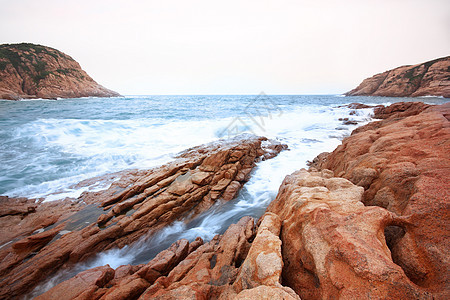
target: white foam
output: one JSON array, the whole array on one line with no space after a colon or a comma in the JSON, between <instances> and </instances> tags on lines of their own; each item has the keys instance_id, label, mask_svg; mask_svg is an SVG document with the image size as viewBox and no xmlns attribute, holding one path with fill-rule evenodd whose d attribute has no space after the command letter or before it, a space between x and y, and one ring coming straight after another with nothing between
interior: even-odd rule
<instances>
[{"instance_id":1,"label":"white foam","mask_svg":"<svg viewBox=\"0 0 450 300\"><path fill-rule=\"evenodd\" d=\"M271 167L261 167L261 179L265 176L273 178L270 185L275 188L280 182L280 177L304 166L306 161L322 151L330 151L340 143L340 139L349 134L353 126L344 126L345 130L335 130L343 123L338 121L338 117L348 117L349 109L318 106L306 106L289 111L277 111L260 116L243 114L238 120L230 117L212 120L194 120L170 121L158 119L107 120L51 119L40 119L21 126L14 133L16 139L32 139L32 144L43 151L32 157L20 157L27 167L35 168L34 174L59 174L59 166L54 163L63 160L78 160L76 165L58 178L35 184L24 185L4 193L11 196L26 196L32 198L44 198L48 201L78 197L89 187L73 188L75 184L85 179L129 168L147 168L163 164L173 159L174 155L187 148L244 132L275 138L289 145L291 151L281 155ZM352 118L361 121L367 119L371 109L358 111ZM255 183L255 189L261 188L262 183ZM235 124L243 126L237 126L237 131L233 130Z\"/></svg>"},{"instance_id":2,"label":"white foam","mask_svg":"<svg viewBox=\"0 0 450 300\"><path fill-rule=\"evenodd\" d=\"M99 253L96 258L85 266L86 269L92 268L109 264L112 268L116 268L122 265L130 264L135 257L147 249L144 245L152 244L157 245L164 241L168 236L176 234L182 232L185 228L185 223L177 221L179 222L175 222L161 230L157 235L147 238L143 238L131 246L126 245L126 246L120 249L115 248Z\"/></svg>"},{"instance_id":3,"label":"white foam","mask_svg":"<svg viewBox=\"0 0 450 300\"><path fill-rule=\"evenodd\" d=\"M429 95L425 95L423 96L419 96L419 98L435 98L444 99L444 98L443 96Z\"/></svg>"}]
</instances>

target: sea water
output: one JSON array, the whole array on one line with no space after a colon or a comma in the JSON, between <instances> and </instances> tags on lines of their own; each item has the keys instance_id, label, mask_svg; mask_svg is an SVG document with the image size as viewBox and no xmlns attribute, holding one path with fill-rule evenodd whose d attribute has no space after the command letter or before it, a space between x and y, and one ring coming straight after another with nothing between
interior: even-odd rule
<instances>
[{"instance_id":1,"label":"sea water","mask_svg":"<svg viewBox=\"0 0 450 300\"><path fill-rule=\"evenodd\" d=\"M109 187L96 185L75 189L75 184L85 179L130 168L148 168L168 162L181 151L187 148L244 133L260 135L288 144L290 150L281 152L276 158L259 162L251 177L235 200L225 203L219 202L209 210L188 223L178 220L160 232L121 249L113 249L99 254L93 259L77 266L69 272L59 273L37 289L35 293L41 293L62 280L88 268L108 264L114 268L124 264L138 264L147 262L179 238L193 240L200 235L206 242L246 215L257 218L262 215L268 204L275 198L283 178L294 171L307 166L307 162L323 151L332 151L356 127L371 121L372 109L353 110L344 105L354 102L374 105L405 101L422 101L434 104L445 103L446 99L429 97L425 98L345 97L337 95L297 95L269 96L263 94L252 96L129 96L117 98L95 98L52 100L0 101L0 195L42 198L46 201L55 201L67 197L76 199L84 190L99 190ZM356 121L358 125L344 125L343 118Z\"/></svg>"}]
</instances>

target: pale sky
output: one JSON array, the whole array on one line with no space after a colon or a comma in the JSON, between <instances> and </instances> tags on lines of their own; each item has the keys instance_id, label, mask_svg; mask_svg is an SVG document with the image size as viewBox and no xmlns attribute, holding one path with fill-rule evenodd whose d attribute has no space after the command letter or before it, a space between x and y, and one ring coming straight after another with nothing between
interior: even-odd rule
<instances>
[{"instance_id":1,"label":"pale sky","mask_svg":"<svg viewBox=\"0 0 450 300\"><path fill-rule=\"evenodd\" d=\"M450 55L450 0L438 0L314 1L260 0L256 1L174 0L148 1L128 0L124 1L106 0L0 0L0 43L30 42L53 47L73 57L97 82L124 95L147 94L258 94L263 91L267 94L339 94L356 87L364 78L401 65L418 63L440 57Z\"/></svg>"}]
</instances>

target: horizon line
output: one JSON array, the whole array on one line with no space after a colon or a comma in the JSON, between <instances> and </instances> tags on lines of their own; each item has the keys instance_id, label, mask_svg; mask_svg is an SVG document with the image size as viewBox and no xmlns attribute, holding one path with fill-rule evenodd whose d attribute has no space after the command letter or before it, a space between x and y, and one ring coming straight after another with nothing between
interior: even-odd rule
<instances>
[{"instance_id":1,"label":"horizon line","mask_svg":"<svg viewBox=\"0 0 450 300\"><path fill-rule=\"evenodd\" d=\"M260 93L258 94L124 94L120 96L258 96L262 94ZM264 95L269 96L327 96L340 95L344 95L344 93L340 93L320 94L270 94L264 93Z\"/></svg>"}]
</instances>

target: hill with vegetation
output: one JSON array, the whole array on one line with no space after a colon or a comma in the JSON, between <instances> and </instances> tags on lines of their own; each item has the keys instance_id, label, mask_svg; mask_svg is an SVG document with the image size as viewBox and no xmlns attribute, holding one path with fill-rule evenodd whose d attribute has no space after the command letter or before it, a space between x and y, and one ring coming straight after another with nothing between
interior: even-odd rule
<instances>
[{"instance_id":1,"label":"hill with vegetation","mask_svg":"<svg viewBox=\"0 0 450 300\"><path fill-rule=\"evenodd\" d=\"M0 45L0 99L18 100L22 99L43 98L47 99L89 97L93 96L100 97L109 97L120 96L119 94L100 85L89 76L74 59L58 50L45 46L28 43L23 43L19 44L4 44Z\"/></svg>"},{"instance_id":2,"label":"hill with vegetation","mask_svg":"<svg viewBox=\"0 0 450 300\"><path fill-rule=\"evenodd\" d=\"M435 96L442 96L446 98L450 98L450 56L448 56L416 65L408 66L403 66L378 74L366 79L356 88L346 93L347 96L379 96L402 97Z\"/></svg>"}]
</instances>

